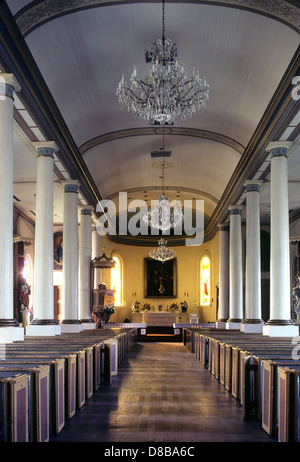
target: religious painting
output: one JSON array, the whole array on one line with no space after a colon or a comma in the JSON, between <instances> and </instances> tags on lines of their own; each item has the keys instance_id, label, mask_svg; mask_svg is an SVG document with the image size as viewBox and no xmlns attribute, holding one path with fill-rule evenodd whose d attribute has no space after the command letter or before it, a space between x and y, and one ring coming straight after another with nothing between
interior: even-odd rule
<instances>
[{"instance_id":1,"label":"religious painting","mask_svg":"<svg viewBox=\"0 0 300 462\"><path fill-rule=\"evenodd\" d=\"M162 263L162 262L149 258L145 258L144 263L144 272L145 294L145 298L175 298L177 295L177 260L175 259L169 260Z\"/></svg>"},{"instance_id":2,"label":"religious painting","mask_svg":"<svg viewBox=\"0 0 300 462\"><path fill-rule=\"evenodd\" d=\"M54 236L54 270L62 270L63 268L63 233L56 233Z\"/></svg>"}]
</instances>

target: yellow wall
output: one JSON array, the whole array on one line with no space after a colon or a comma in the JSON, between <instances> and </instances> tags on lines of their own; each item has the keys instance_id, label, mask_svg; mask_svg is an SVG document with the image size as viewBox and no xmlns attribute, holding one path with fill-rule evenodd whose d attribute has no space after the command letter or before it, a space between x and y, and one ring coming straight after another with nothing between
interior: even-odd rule
<instances>
[{"instance_id":1,"label":"yellow wall","mask_svg":"<svg viewBox=\"0 0 300 462\"><path fill-rule=\"evenodd\" d=\"M179 303L186 300L189 306L188 313L197 313L199 316L199 322L212 322L216 320L217 304L217 286L219 279L219 235L217 234L211 241L203 243L201 246L189 247L185 246L181 247L172 247L176 251L177 265L177 298L164 299L159 299L159 304L164 303L164 310L173 302ZM157 306L158 299L145 299L144 294L144 258L149 257L149 252L154 247L142 247L123 245L114 243L105 238L101 238L101 245L105 248L106 254L110 256L111 252L115 251L122 257L123 263L123 284L124 290L122 307L115 307L115 312L110 319L111 322L123 322L125 318L132 320L131 305L135 299L142 304L147 302L152 305ZM209 253L211 260L211 306L204 307L198 306L199 294L199 263L201 258L204 253ZM103 274L102 280L107 279L107 275ZM188 296L183 295L188 292Z\"/></svg>"}]
</instances>

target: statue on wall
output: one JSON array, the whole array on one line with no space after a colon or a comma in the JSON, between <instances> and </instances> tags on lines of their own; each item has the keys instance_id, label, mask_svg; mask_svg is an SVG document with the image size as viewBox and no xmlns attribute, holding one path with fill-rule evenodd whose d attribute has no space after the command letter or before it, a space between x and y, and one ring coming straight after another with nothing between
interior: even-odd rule
<instances>
[{"instance_id":1,"label":"statue on wall","mask_svg":"<svg viewBox=\"0 0 300 462\"><path fill-rule=\"evenodd\" d=\"M21 309L24 310L29 308L29 296L31 293L31 289L26 280L24 278L20 288L20 293L19 300L20 298Z\"/></svg>"}]
</instances>

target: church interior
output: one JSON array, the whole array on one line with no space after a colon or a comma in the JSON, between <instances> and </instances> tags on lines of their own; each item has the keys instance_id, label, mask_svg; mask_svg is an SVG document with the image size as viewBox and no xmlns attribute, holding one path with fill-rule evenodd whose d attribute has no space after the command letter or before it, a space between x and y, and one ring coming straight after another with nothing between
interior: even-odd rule
<instances>
[{"instance_id":1,"label":"church interior","mask_svg":"<svg viewBox=\"0 0 300 462\"><path fill-rule=\"evenodd\" d=\"M243 0L118 1L84 0L4 0L0 2L0 182L1 205L0 232L2 239L0 254L0 441L7 442L193 442L300 442L300 365L299 360L300 288L300 0L253 1ZM219 427L220 418L230 423L231 433Z\"/></svg>"}]
</instances>

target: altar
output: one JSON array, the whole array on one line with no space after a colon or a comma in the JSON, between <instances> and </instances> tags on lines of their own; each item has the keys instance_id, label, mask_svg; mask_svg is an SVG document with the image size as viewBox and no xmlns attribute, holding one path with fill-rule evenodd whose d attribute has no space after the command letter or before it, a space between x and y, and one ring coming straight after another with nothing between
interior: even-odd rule
<instances>
[{"instance_id":1,"label":"altar","mask_svg":"<svg viewBox=\"0 0 300 462\"><path fill-rule=\"evenodd\" d=\"M188 323L190 317L188 313L182 313L166 311L164 312L151 312L133 313L133 322L139 322L146 323L147 327L162 326L173 326L174 323ZM136 319L138 316L138 320Z\"/></svg>"}]
</instances>

